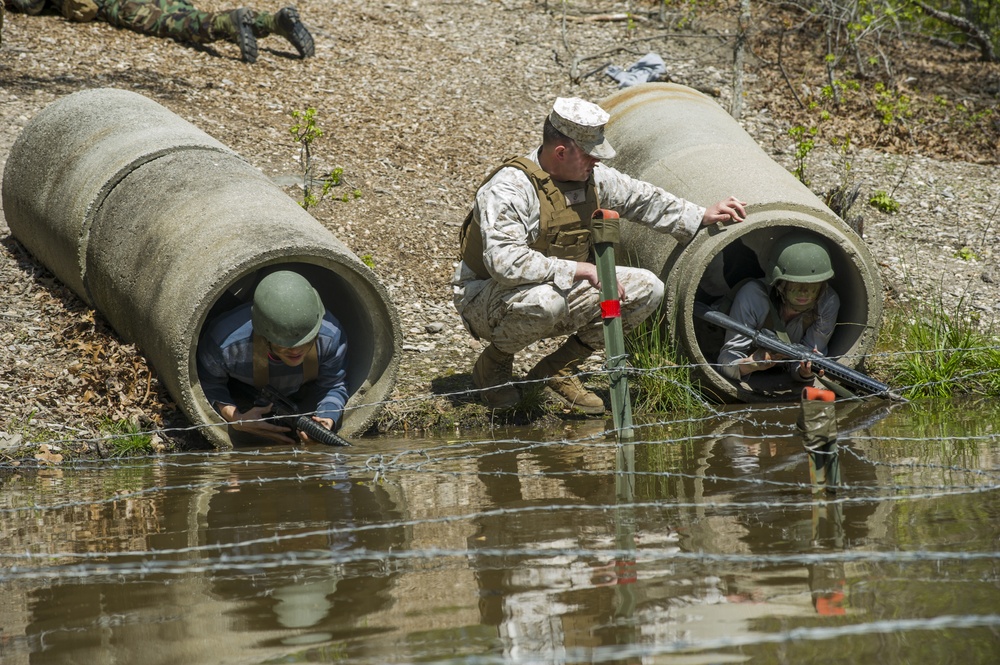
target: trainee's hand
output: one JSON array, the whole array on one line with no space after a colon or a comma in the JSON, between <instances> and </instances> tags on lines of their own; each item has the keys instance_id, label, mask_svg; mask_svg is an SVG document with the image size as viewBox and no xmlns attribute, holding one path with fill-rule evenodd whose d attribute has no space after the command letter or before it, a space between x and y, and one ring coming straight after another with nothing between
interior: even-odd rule
<instances>
[{"instance_id":1,"label":"trainee's hand","mask_svg":"<svg viewBox=\"0 0 1000 665\"><path fill-rule=\"evenodd\" d=\"M746 211L745 206L748 204L734 196L731 196L726 199L715 204L707 209L703 217L702 225L706 226L721 222L743 222L746 216Z\"/></svg>"},{"instance_id":2,"label":"trainee's hand","mask_svg":"<svg viewBox=\"0 0 1000 665\"><path fill-rule=\"evenodd\" d=\"M741 376L745 376L757 371L767 370L773 367L780 358L778 354L772 354L766 350L758 348L751 355L747 356L737 363Z\"/></svg>"},{"instance_id":3,"label":"trainee's hand","mask_svg":"<svg viewBox=\"0 0 1000 665\"><path fill-rule=\"evenodd\" d=\"M801 361L798 368L799 376L803 379L810 379L817 375L822 377L825 373L823 369L819 369L815 374L813 373L811 361ZM813 352L819 354L818 349L814 348Z\"/></svg>"},{"instance_id":4,"label":"trainee's hand","mask_svg":"<svg viewBox=\"0 0 1000 665\"><path fill-rule=\"evenodd\" d=\"M234 405L225 405L220 408L220 413L224 419L231 423L234 429L281 443L294 443L293 439L287 435L289 428L262 419L271 411L273 405L269 404L264 406L256 406L241 414Z\"/></svg>"},{"instance_id":5,"label":"trainee's hand","mask_svg":"<svg viewBox=\"0 0 1000 665\"><path fill-rule=\"evenodd\" d=\"M318 416L312 416L312 420L318 423L327 429L333 431L334 424L334 420L329 418L322 418ZM300 430L298 433L300 440L304 442L311 442L313 441L305 432Z\"/></svg>"}]
</instances>

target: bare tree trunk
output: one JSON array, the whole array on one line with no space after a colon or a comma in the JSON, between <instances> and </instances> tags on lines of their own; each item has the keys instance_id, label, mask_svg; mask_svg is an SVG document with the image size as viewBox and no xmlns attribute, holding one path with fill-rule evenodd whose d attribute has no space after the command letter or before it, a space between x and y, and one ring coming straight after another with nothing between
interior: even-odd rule
<instances>
[{"instance_id":1,"label":"bare tree trunk","mask_svg":"<svg viewBox=\"0 0 1000 665\"><path fill-rule=\"evenodd\" d=\"M739 120L742 112L743 100L745 54L747 37L750 26L750 0L741 0L737 39L734 46L734 61L733 94L730 112L734 119Z\"/></svg>"}]
</instances>

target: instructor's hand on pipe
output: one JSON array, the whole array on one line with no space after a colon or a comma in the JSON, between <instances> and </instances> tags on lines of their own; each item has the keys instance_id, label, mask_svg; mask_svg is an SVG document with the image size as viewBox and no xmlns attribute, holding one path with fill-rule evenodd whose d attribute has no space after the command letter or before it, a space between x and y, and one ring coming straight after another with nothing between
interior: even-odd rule
<instances>
[{"instance_id":1,"label":"instructor's hand on pipe","mask_svg":"<svg viewBox=\"0 0 1000 665\"><path fill-rule=\"evenodd\" d=\"M731 196L726 199L715 204L707 209L703 216L702 225L707 226L721 222L742 222L746 217L746 201L740 201L736 196Z\"/></svg>"},{"instance_id":2,"label":"instructor's hand on pipe","mask_svg":"<svg viewBox=\"0 0 1000 665\"><path fill-rule=\"evenodd\" d=\"M586 262L578 262L574 276L574 280L578 281L582 280L586 280L596 289L600 290L601 284L598 274L597 268L595 264ZM619 299L624 302L625 300L625 291L623 285L619 282L617 286Z\"/></svg>"}]
</instances>

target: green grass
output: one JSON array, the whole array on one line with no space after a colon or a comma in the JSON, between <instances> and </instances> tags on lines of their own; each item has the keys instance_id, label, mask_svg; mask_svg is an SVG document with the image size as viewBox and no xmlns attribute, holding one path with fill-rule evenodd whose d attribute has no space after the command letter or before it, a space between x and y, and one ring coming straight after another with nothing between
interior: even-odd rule
<instances>
[{"instance_id":1,"label":"green grass","mask_svg":"<svg viewBox=\"0 0 1000 665\"><path fill-rule=\"evenodd\" d=\"M150 435L143 433L139 426L131 421L106 419L99 424L99 430L104 438L102 448L106 454L112 457L127 457L154 453L151 444L152 440Z\"/></svg>"},{"instance_id":2,"label":"green grass","mask_svg":"<svg viewBox=\"0 0 1000 665\"><path fill-rule=\"evenodd\" d=\"M688 368L680 366L686 363L679 355L667 335L662 324L662 311L645 321L626 336L625 345L631 367L635 370L629 377L629 382L633 413L637 415L657 413L682 412L691 417L705 415L708 410L696 384L692 382Z\"/></svg>"},{"instance_id":3,"label":"green grass","mask_svg":"<svg viewBox=\"0 0 1000 665\"><path fill-rule=\"evenodd\" d=\"M878 370L904 389L906 397L949 397L962 394L1000 396L1000 338L995 321L983 322L978 312L971 311L962 300L955 308L946 307L939 297L935 304L922 303L888 309L877 345L880 356L875 365Z\"/></svg>"}]
</instances>

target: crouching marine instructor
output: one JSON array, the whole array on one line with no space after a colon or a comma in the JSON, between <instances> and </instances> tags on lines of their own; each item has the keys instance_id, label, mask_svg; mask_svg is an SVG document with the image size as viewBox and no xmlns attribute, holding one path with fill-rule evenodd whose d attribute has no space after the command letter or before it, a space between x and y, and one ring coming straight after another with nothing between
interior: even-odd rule
<instances>
[{"instance_id":1,"label":"crouching marine instructor","mask_svg":"<svg viewBox=\"0 0 1000 665\"><path fill-rule=\"evenodd\" d=\"M303 413L315 412L313 419L332 431L339 429L348 395L346 376L347 345L340 324L324 306L319 294L303 276L291 271L278 271L265 276L255 289L252 301L223 314L209 323L199 345L198 368L201 385L209 402L235 430L285 443L294 443L288 428L265 420L273 405L239 407L250 400L241 400L239 393L251 393L269 384L279 393L293 399ZM299 432L300 440L309 441L305 432ZM236 397L230 391L238 388Z\"/></svg>"},{"instance_id":2,"label":"crouching marine instructor","mask_svg":"<svg viewBox=\"0 0 1000 665\"><path fill-rule=\"evenodd\" d=\"M472 370L473 381L488 406L497 410L513 407L520 395L511 383L514 354L538 340L568 335L566 342L529 371L528 379L542 379L562 403L589 414L602 414L606 408L601 398L585 387L577 376L579 364L604 344L598 275L592 252L589 221L598 208L611 209L630 220L687 242L701 226L727 221L743 221L746 204L733 196L707 209L677 197L649 183L636 180L600 162L616 155L603 134L609 115L597 105L578 98L558 98L543 125L542 146L523 157L507 160L487 177L476 193L474 206L462 226L461 260L452 280L454 304L471 334L489 343ZM617 272L623 329L628 331L650 315L663 299L663 284L657 276L645 269L618 267Z\"/></svg>"}]
</instances>

